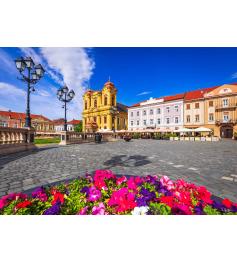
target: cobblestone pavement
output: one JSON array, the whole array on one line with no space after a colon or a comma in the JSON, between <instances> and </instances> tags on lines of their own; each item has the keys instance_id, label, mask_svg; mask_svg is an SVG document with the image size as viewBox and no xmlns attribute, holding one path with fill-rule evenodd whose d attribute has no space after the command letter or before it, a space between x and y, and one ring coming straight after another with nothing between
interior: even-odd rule
<instances>
[{"instance_id":1,"label":"cobblestone pavement","mask_svg":"<svg viewBox=\"0 0 237 262\"><path fill-rule=\"evenodd\" d=\"M98 144L91 143L61 147L57 146L52 146L41 148L36 151L13 154L6 156L0 158L0 196L4 195L11 192L16 192L29 190L41 185L44 185L61 181L82 175L86 172L92 173L95 169L110 169L118 174L133 175L161 174L166 175L173 179L182 178L200 185L204 185L215 195L223 198L227 197L237 202L237 142L229 140L218 142L194 142L143 140L133 140L130 142L121 141Z\"/></svg>"}]
</instances>

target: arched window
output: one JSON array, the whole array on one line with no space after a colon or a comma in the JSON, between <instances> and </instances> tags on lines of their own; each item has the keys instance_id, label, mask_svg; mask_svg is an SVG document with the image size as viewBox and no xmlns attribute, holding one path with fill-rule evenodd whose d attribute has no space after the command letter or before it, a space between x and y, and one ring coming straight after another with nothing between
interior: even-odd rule
<instances>
[{"instance_id":1,"label":"arched window","mask_svg":"<svg viewBox=\"0 0 237 262\"><path fill-rule=\"evenodd\" d=\"M85 101L85 110L87 110L87 101Z\"/></svg>"},{"instance_id":2,"label":"arched window","mask_svg":"<svg viewBox=\"0 0 237 262\"><path fill-rule=\"evenodd\" d=\"M95 99L94 102L94 107L97 108L97 99Z\"/></svg>"},{"instance_id":3,"label":"arched window","mask_svg":"<svg viewBox=\"0 0 237 262\"><path fill-rule=\"evenodd\" d=\"M115 96L112 96L112 106L115 106Z\"/></svg>"},{"instance_id":4,"label":"arched window","mask_svg":"<svg viewBox=\"0 0 237 262\"><path fill-rule=\"evenodd\" d=\"M107 100L108 100L106 95L104 98L104 105L107 105Z\"/></svg>"}]
</instances>

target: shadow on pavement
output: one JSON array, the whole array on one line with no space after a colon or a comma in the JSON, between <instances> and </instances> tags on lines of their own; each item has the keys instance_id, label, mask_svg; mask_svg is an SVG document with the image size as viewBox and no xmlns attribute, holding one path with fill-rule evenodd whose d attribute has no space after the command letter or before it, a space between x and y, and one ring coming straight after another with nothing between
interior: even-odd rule
<instances>
[{"instance_id":1,"label":"shadow on pavement","mask_svg":"<svg viewBox=\"0 0 237 262\"><path fill-rule=\"evenodd\" d=\"M109 167L110 168L118 166L131 167L136 167L146 165L152 162L147 159L147 156L139 155L128 156L126 155L119 155L113 157L109 160L108 160L103 163L104 165Z\"/></svg>"},{"instance_id":2,"label":"shadow on pavement","mask_svg":"<svg viewBox=\"0 0 237 262\"><path fill-rule=\"evenodd\" d=\"M36 148L36 149L25 151L14 153L13 153L6 155L0 156L0 168L1 170L4 166L4 165L8 164L8 163L19 159L25 157L29 155L36 154L39 152L56 148L59 146L50 146L48 147Z\"/></svg>"}]
</instances>

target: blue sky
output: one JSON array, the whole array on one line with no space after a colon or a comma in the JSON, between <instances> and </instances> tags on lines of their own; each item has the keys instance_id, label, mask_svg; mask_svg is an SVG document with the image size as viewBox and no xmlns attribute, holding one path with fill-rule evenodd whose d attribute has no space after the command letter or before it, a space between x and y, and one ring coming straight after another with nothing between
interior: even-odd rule
<instances>
[{"instance_id":1,"label":"blue sky","mask_svg":"<svg viewBox=\"0 0 237 262\"><path fill-rule=\"evenodd\" d=\"M25 84L17 80L18 73L15 67L13 60L19 56L32 56L35 62L42 63L48 73L45 76L35 87L37 91L31 96L31 108L32 113L42 114L51 118L58 118L63 116L63 110L56 96L57 89L64 83L75 90L76 96L69 108L69 118L81 118L82 106L82 94L89 85L94 90L101 89L110 76L111 80L115 84L118 89L118 101L127 105L131 105L140 101L153 97L159 97L165 95L170 95L204 87L208 87L231 82L237 82L237 48L85 48L0 48L0 108L8 110L8 109L25 112Z\"/></svg>"}]
</instances>

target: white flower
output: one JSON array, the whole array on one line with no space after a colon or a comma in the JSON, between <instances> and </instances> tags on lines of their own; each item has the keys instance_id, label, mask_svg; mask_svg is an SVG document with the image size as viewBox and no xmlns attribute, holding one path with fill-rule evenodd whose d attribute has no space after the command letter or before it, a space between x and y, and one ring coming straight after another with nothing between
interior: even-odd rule
<instances>
[{"instance_id":1,"label":"white flower","mask_svg":"<svg viewBox=\"0 0 237 262\"><path fill-rule=\"evenodd\" d=\"M149 207L147 206L143 206L139 207L135 207L133 211L130 213L133 215L146 215L147 211L148 213Z\"/></svg>"}]
</instances>

